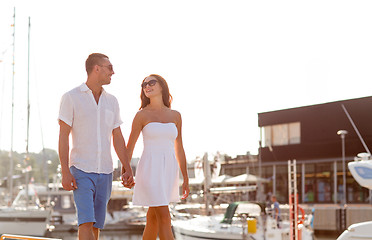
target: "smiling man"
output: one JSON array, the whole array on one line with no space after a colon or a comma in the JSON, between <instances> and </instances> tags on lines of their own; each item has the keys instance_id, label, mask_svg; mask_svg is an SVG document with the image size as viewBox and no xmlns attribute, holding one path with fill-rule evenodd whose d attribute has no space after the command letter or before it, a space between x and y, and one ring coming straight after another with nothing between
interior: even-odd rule
<instances>
[{"instance_id":1,"label":"smiling man","mask_svg":"<svg viewBox=\"0 0 372 240\"><path fill-rule=\"evenodd\" d=\"M109 59L105 54L93 53L86 59L86 69L88 76L86 82L64 94L61 100L59 116L60 133L59 138L59 155L62 171L62 184L64 189L68 191L73 190L78 219L79 230L78 235L80 239L89 240L98 239L100 230L104 226L107 204L111 195L113 164L111 153L111 136L113 140L113 145L125 171L122 176L125 187L131 188L134 184L132 170L130 166L123 136L120 127L122 123L117 99L105 91L102 86L109 84L114 73L113 67ZM69 136L71 132L72 138L72 149L69 155Z\"/></svg>"}]
</instances>

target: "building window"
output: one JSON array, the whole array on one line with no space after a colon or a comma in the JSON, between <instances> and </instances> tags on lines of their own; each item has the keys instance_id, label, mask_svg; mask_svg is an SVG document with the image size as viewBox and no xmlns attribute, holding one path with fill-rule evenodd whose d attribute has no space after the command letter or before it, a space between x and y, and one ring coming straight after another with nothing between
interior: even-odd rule
<instances>
[{"instance_id":1,"label":"building window","mask_svg":"<svg viewBox=\"0 0 372 240\"><path fill-rule=\"evenodd\" d=\"M268 126L264 126L263 128L264 140L263 147L280 146L288 145L293 144L299 144L301 143L301 139L300 122L294 122L292 123L280 124Z\"/></svg>"},{"instance_id":2,"label":"building window","mask_svg":"<svg viewBox=\"0 0 372 240\"><path fill-rule=\"evenodd\" d=\"M273 125L272 128L272 142L273 146L277 146L288 145L289 143L288 128L288 124L281 124L277 125Z\"/></svg>"},{"instance_id":3,"label":"building window","mask_svg":"<svg viewBox=\"0 0 372 240\"><path fill-rule=\"evenodd\" d=\"M288 124L289 128L289 144L299 144L301 143L300 138L300 122L293 122L295 123L290 123Z\"/></svg>"},{"instance_id":4,"label":"building window","mask_svg":"<svg viewBox=\"0 0 372 240\"><path fill-rule=\"evenodd\" d=\"M271 140L272 138L271 132L272 134L271 126L266 126L262 128L263 130L264 139L263 143L263 147L267 147L272 146Z\"/></svg>"}]
</instances>

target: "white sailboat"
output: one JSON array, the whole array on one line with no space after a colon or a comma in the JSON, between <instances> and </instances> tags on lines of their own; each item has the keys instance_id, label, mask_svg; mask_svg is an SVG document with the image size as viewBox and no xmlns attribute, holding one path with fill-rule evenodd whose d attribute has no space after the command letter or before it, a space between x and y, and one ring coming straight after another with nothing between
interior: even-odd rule
<instances>
[{"instance_id":1,"label":"white sailboat","mask_svg":"<svg viewBox=\"0 0 372 240\"><path fill-rule=\"evenodd\" d=\"M289 239L289 233L290 231L289 222L282 222L279 229L275 220L270 216L266 215L264 207L256 203L244 202L236 202L229 205L224 215L206 216L198 216L192 219L180 220L176 220L172 221L173 230L177 240L211 239L220 240L233 240L252 239L259 240L263 239L270 240L280 240ZM309 229L302 224L299 224L299 231L302 240L313 240L313 234L311 229Z\"/></svg>"},{"instance_id":2,"label":"white sailboat","mask_svg":"<svg viewBox=\"0 0 372 240\"><path fill-rule=\"evenodd\" d=\"M8 206L0 208L0 234L15 234L39 236L44 236L49 226L49 221L51 210L40 206L36 193L33 189L29 187L29 177L30 165L25 167L26 181L25 188L20 191L10 207ZM13 123L14 101L12 101L12 110L11 145L10 158L9 185L10 198L12 201L13 185L12 179L13 167L13 159L12 155L13 151ZM28 95L27 130L26 158L28 158L28 146L29 138L28 134L29 130L29 113L30 108L29 101L29 97ZM13 42L13 87L14 85L14 40ZM15 8L14 11L14 23L13 27L15 28ZM29 20L29 37L30 35L30 18ZM15 35L15 30L13 36L13 40ZM28 84L28 90L29 88L29 82ZM14 99L14 92L13 97Z\"/></svg>"}]
</instances>

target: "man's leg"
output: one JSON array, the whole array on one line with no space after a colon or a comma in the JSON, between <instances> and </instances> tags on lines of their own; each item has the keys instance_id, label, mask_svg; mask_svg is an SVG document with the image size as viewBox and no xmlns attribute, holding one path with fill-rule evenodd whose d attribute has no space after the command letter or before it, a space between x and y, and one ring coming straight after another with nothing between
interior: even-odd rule
<instances>
[{"instance_id":1,"label":"man's leg","mask_svg":"<svg viewBox=\"0 0 372 240\"><path fill-rule=\"evenodd\" d=\"M112 185L112 173L110 174L99 174L98 177L95 188L94 201L94 210L96 222L93 226L93 227L97 229L95 230L97 234L96 233L97 240L98 238L100 229L103 229L106 215L107 205L109 201L111 195Z\"/></svg>"},{"instance_id":2,"label":"man's leg","mask_svg":"<svg viewBox=\"0 0 372 240\"><path fill-rule=\"evenodd\" d=\"M98 228L93 227L93 231L95 239L96 240L100 239L99 238L100 229Z\"/></svg>"},{"instance_id":3,"label":"man's leg","mask_svg":"<svg viewBox=\"0 0 372 240\"><path fill-rule=\"evenodd\" d=\"M77 212L78 222L79 226L78 235L80 240L93 240L95 239L93 231L93 225L96 221L94 215L94 205L93 200L94 196L94 181L95 175L90 173L86 173L74 167L71 167L70 170L75 179L77 183L77 189L73 191L74 199Z\"/></svg>"},{"instance_id":4,"label":"man's leg","mask_svg":"<svg viewBox=\"0 0 372 240\"><path fill-rule=\"evenodd\" d=\"M93 232L93 222L88 222L90 223L84 223L80 225L79 224L78 233L78 239L81 240L94 240L96 239Z\"/></svg>"}]
</instances>

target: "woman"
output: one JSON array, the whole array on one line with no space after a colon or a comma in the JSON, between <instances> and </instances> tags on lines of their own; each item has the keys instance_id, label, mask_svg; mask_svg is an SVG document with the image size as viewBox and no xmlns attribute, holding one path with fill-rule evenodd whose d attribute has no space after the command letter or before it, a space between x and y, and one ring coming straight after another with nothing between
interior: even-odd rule
<instances>
[{"instance_id":1,"label":"woman","mask_svg":"<svg viewBox=\"0 0 372 240\"><path fill-rule=\"evenodd\" d=\"M178 181L179 177L178 172L180 167L183 177L182 193L183 195L181 199L185 199L189 194L189 187L186 160L181 134L182 122L180 113L170 108L172 99L165 79L158 75L152 74L145 78L142 83L141 98L141 106L133 120L132 129L127 146L130 160L131 159L136 142L142 130L144 145L144 149L140 160L138 164L135 179L136 184L134 188L133 201L133 205L148 206L147 219L146 226L143 235L143 239L156 239L158 234L161 240L166 239L174 239L171 230L171 219L168 206L170 202L180 202Z\"/></svg>"}]
</instances>

